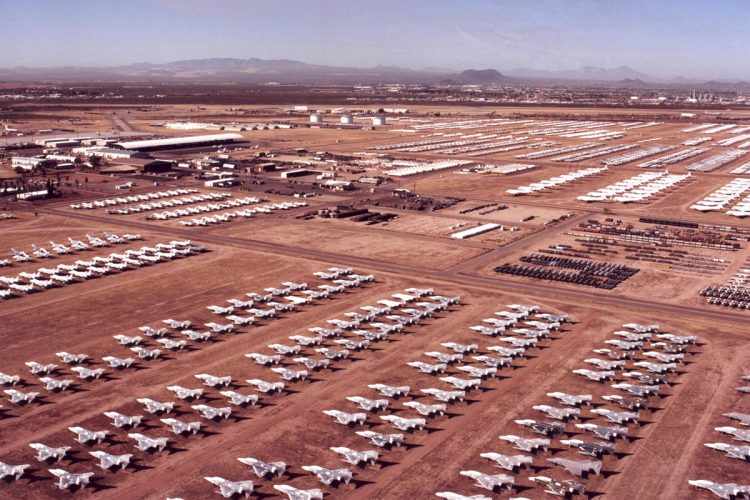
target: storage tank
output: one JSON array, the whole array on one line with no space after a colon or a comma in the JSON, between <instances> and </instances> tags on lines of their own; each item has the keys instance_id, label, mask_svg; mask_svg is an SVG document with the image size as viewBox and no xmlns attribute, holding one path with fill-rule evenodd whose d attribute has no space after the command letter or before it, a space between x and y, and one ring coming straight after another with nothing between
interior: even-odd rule
<instances>
[{"instance_id":1,"label":"storage tank","mask_svg":"<svg viewBox=\"0 0 750 500\"><path fill-rule=\"evenodd\" d=\"M340 123L345 125L349 125L353 124L353 119L352 115L346 114L345 114L340 117Z\"/></svg>"}]
</instances>

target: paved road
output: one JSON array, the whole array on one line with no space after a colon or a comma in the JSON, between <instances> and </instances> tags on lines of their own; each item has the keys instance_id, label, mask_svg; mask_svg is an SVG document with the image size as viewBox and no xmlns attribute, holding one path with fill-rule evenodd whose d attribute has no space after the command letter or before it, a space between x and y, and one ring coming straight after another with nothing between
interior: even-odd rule
<instances>
[{"instance_id":1,"label":"paved road","mask_svg":"<svg viewBox=\"0 0 750 500\"><path fill-rule=\"evenodd\" d=\"M530 283L505 280L499 277L482 276L470 270L439 270L355 256L249 239L236 238L208 233L193 229L159 226L145 222L124 219L114 220L110 217L65 211L52 208L40 208L38 212L108 224L115 224L145 231L158 231L179 238L189 239L204 243L228 246L299 258L307 258L337 265L366 268L376 271L416 277L483 290L528 294L586 305L621 307L640 312L649 311L656 319L674 317L696 317L746 325L748 315L725 309L715 310L699 307L666 303L621 296L614 292L598 292L561 287L551 283Z\"/></svg>"}]
</instances>

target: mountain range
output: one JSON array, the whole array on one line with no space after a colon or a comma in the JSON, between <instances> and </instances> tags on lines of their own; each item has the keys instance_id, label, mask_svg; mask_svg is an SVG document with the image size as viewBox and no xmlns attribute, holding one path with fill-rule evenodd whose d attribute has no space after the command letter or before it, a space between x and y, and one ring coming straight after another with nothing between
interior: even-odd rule
<instances>
[{"instance_id":1,"label":"mountain range","mask_svg":"<svg viewBox=\"0 0 750 500\"><path fill-rule=\"evenodd\" d=\"M659 79L625 66L606 68L588 66L575 70L564 70L554 71L523 68L510 69L503 72L493 69L470 69L460 72L437 68L411 69L393 66L378 66L367 68L319 65L284 59L234 58L209 58L176 61L162 64L146 63L101 67L79 66L0 68L0 81L121 82L249 83L258 84L273 82L284 84L336 84L345 85L391 83L422 84L459 84L492 85L531 83L590 83L611 86L640 87L648 84L673 85L705 85L706 83L678 77L670 80ZM710 84L717 87L748 86L745 82L715 81Z\"/></svg>"}]
</instances>

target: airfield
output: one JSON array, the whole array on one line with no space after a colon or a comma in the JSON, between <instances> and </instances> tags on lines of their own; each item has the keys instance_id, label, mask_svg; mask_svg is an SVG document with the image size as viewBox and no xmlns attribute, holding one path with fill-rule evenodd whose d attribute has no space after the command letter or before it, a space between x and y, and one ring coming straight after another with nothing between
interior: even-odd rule
<instances>
[{"instance_id":1,"label":"airfield","mask_svg":"<svg viewBox=\"0 0 750 500\"><path fill-rule=\"evenodd\" d=\"M735 300L711 303L704 289L741 283L750 257L750 221L727 213L750 192L741 192L720 209L701 211L693 206L735 179L750 179L741 169L750 156L738 153L707 172L702 161L737 150L750 113L737 111L720 123L711 115L672 120L643 111L617 117L612 109L499 108L419 107L376 128L307 127L306 118L259 106L116 106L98 111L95 106L24 106L16 116L19 125L41 129L63 122L81 132L112 130L165 136L186 134L159 126L166 120L226 123L247 119L296 123L298 128L241 131L248 147L232 153L236 159L251 158L259 148L291 153L297 148L354 157L336 175L349 182L403 168L395 160L421 165L442 161L465 161L460 165L403 176L391 175L384 184L302 198L268 190L281 182L278 172L260 174L266 185L212 188L189 176L153 184L139 180L125 195L114 188L122 179L88 173L84 188L65 187L62 199L0 205L16 217L0 221L0 256L56 242L134 233L139 239L0 267L0 277L186 240L201 251L0 300L0 372L22 378L13 389L40 394L25 406L0 401L0 462L32 465L20 480L0 482L0 495L6 498L220 498L205 476L252 482L258 498L284 498L274 485L321 489L326 498L431 498L444 491L495 498L546 498L545 487L530 476L581 482L588 498L715 498L687 484L690 479L747 484L748 463L703 446L710 441L743 444L713 429L734 424L722 413L750 413L750 396L736 389L749 384L748 311ZM627 423L626 439L613 440L614 452L603 457L601 472L580 479L548 459L596 460L560 443L561 439L597 440L574 424L611 425L593 409L625 410L600 398L607 394L635 397L610 387L617 382L639 383L615 370L614 380L598 383L573 373L576 368L598 369L585 361L604 348L630 323L659 326L627 362L655 361L645 356L662 333L698 337L655 394L644 398L636 421ZM269 344L295 345L290 336L314 336L309 328L326 328L382 301L402 301L393 294L412 294L414 303L441 301L427 296L461 297L457 302L349 353L274 394L264 394L246 380L281 381L278 374L246 357L246 353L274 354ZM441 343L477 344L475 355L497 355L489 347L508 344L470 328L515 305L535 305L542 312L570 318L457 401L416 431L399 431L380 416L421 417L407 402L440 403L419 390L434 387L453 389L439 377L473 378L460 366L483 366L468 353L437 376L420 372L407 362L437 363L424 352L453 352ZM315 291L335 282L315 274L335 267L373 278L255 321L172 350L138 327L164 328L166 319L189 320L195 330L207 331L206 323L229 324L227 317L206 308L293 282ZM291 205L207 225L187 226L190 215L161 220L149 216L169 208L129 214L112 214L116 206L81 208L82 203L181 189L194 190L190 196L225 192L228 199L258 198L247 207ZM533 405L564 406L547 393L591 394L596 405L584 405L546 450L532 454L520 451L498 436L542 437L515 420L553 421ZM385 397L367 386L378 383L411 388L405 397L390 398L387 411L368 414L365 424L345 427L322 411L361 412L346 396ZM635 200L584 201L578 198L648 172L678 177ZM325 358L319 348L344 349L336 340L362 341L355 329L374 333L399 322L381 317L301 347L297 356L283 356L280 368L305 369L294 357ZM601 169L607 160L657 145L665 149L576 179L518 195L507 192L583 169ZM112 337L141 335L143 348L161 350L158 359L137 359L131 368L111 369L102 357L138 357ZM325 218L313 213L337 206L351 206L396 215L388 221L368 224L348 218ZM219 388L205 386L193 376L202 373L232 378L231 391L258 396L257 404L230 405ZM57 364L53 378L75 380L64 392L48 391L24 363ZM489 492L459 472L469 470L513 476L513 488ZM488 452L534 456L532 466L511 473L479 455ZM57 467L73 473L94 472L89 487L60 490L48 469ZM101 378L82 380L55 353L86 353L88 368L105 370ZM404 188L424 198L453 200L445 209L417 210L390 194ZM328 487L301 467L350 468L351 483ZM288 468L282 477L259 478L238 457L284 462ZM71 447L67 456L57 463L39 463L28 443ZM348 465L330 447L379 451L373 465ZM101 470L90 451L133 455L125 470ZM404 446L380 449L354 431L404 434ZM164 451L139 451L128 432L170 439ZM174 435L162 421L166 417L202 422L198 434ZM472 165L520 164L534 167L512 174L463 171ZM79 444L70 426L110 432L101 444ZM703 150L674 164L643 167L638 165L691 147ZM138 398L175 402L175 410L166 416L147 413ZM116 428L103 412L145 416L135 429ZM232 408L229 418L205 419L192 405ZM503 226L468 239L451 238L457 231L492 223ZM181 400L166 387L204 388L196 401ZM503 266L535 266L536 275L497 271ZM598 271L569 279L561 275L594 263ZM426 309L405 301L390 312L406 318L405 309ZM246 207L225 207L204 215L234 214ZM590 158L558 159L612 147ZM187 340L177 329L168 329L165 339ZM612 272L613 265L636 270L630 276ZM314 190L303 178L289 189ZM168 156L182 161L194 152L170 152ZM556 147L564 151L534 158L533 154ZM434 290L416 299L414 288Z\"/></svg>"}]
</instances>

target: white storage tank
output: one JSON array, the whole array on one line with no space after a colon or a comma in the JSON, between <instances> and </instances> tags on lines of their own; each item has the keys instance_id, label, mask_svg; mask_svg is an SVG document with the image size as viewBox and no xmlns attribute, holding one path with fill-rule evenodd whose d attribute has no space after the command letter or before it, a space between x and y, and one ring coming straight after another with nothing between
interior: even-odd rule
<instances>
[{"instance_id":1,"label":"white storage tank","mask_svg":"<svg viewBox=\"0 0 750 500\"><path fill-rule=\"evenodd\" d=\"M352 115L346 114L345 114L340 117L340 123L345 125L349 125L353 124L353 119Z\"/></svg>"}]
</instances>

